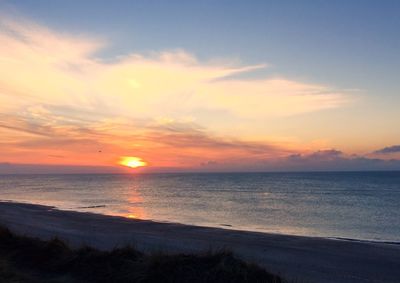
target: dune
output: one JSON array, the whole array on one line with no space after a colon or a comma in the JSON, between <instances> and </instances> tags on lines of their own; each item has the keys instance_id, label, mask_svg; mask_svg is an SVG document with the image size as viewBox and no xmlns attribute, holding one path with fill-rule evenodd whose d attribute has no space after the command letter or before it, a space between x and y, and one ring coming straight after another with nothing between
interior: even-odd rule
<instances>
[{"instance_id":1,"label":"dune","mask_svg":"<svg viewBox=\"0 0 400 283\"><path fill-rule=\"evenodd\" d=\"M102 250L108 250L130 244L143 251L162 251L170 253L194 253L211 249L228 249L234 252L238 257L257 264L276 274L291 280L300 280L297 282L341 282L345 283L362 282L386 282L390 283L399 282L400 274L400 245L396 243L391 243L349 240L274 234L226 229L194 226L172 223L165 223L89 213L59 210L53 207L39 205L8 202L0 202L0 225L6 226L15 233L47 239L52 238L56 236L74 246L89 245Z\"/></svg>"}]
</instances>

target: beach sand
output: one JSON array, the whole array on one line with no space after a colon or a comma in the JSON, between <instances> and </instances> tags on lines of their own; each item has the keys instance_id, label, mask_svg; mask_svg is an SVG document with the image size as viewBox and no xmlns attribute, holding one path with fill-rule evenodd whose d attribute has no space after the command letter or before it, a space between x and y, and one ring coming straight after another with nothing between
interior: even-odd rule
<instances>
[{"instance_id":1,"label":"beach sand","mask_svg":"<svg viewBox=\"0 0 400 283\"><path fill-rule=\"evenodd\" d=\"M173 223L164 223L88 213L58 210L51 207L38 205L7 202L0 202L0 223L16 233L48 239L56 236L66 241L73 246L79 246L85 244L105 250L124 245L131 244L144 251L185 252L189 253L224 248L231 250L238 256L248 261L254 262L264 267L269 271L283 276L288 279L295 279L305 283L344 282L400 282L400 245L393 243L383 243L360 241L355 241L273 234L193 226Z\"/></svg>"}]
</instances>

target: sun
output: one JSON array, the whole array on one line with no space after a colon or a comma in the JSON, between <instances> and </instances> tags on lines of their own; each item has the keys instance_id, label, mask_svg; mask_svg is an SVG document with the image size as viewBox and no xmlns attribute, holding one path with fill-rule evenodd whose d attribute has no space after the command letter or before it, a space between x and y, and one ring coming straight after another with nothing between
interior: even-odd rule
<instances>
[{"instance_id":1,"label":"sun","mask_svg":"<svg viewBox=\"0 0 400 283\"><path fill-rule=\"evenodd\" d=\"M131 168L135 168L147 166L147 162L143 161L141 158L137 157L124 156L123 158L122 156L119 162L120 165L126 166Z\"/></svg>"}]
</instances>

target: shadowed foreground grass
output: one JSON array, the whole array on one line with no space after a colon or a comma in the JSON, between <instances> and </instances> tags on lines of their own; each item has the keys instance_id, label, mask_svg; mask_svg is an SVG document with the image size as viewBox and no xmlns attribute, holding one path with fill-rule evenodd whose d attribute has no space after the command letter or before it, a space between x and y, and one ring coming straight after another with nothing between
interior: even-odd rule
<instances>
[{"instance_id":1,"label":"shadowed foreground grass","mask_svg":"<svg viewBox=\"0 0 400 283\"><path fill-rule=\"evenodd\" d=\"M284 283L282 279L253 264L246 263L234 257L230 252L224 251L211 253L170 255L162 253L156 254L144 254L130 247L120 248L109 251L101 251L88 247L77 249L72 249L62 241L55 239L48 241L43 241L39 239L14 235L9 230L0 227L0 282L88 282L188 282L192 283L201 282L265 282Z\"/></svg>"}]
</instances>

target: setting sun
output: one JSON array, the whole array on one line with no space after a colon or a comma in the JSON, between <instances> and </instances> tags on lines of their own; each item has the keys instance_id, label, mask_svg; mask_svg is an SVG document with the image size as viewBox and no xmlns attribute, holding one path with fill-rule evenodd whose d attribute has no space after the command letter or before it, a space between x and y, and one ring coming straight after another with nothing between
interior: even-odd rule
<instances>
[{"instance_id":1,"label":"setting sun","mask_svg":"<svg viewBox=\"0 0 400 283\"><path fill-rule=\"evenodd\" d=\"M119 163L121 165L126 166L131 168L135 168L147 166L147 163L140 158L138 157L134 157L124 156L126 157L121 157L121 159Z\"/></svg>"}]
</instances>

